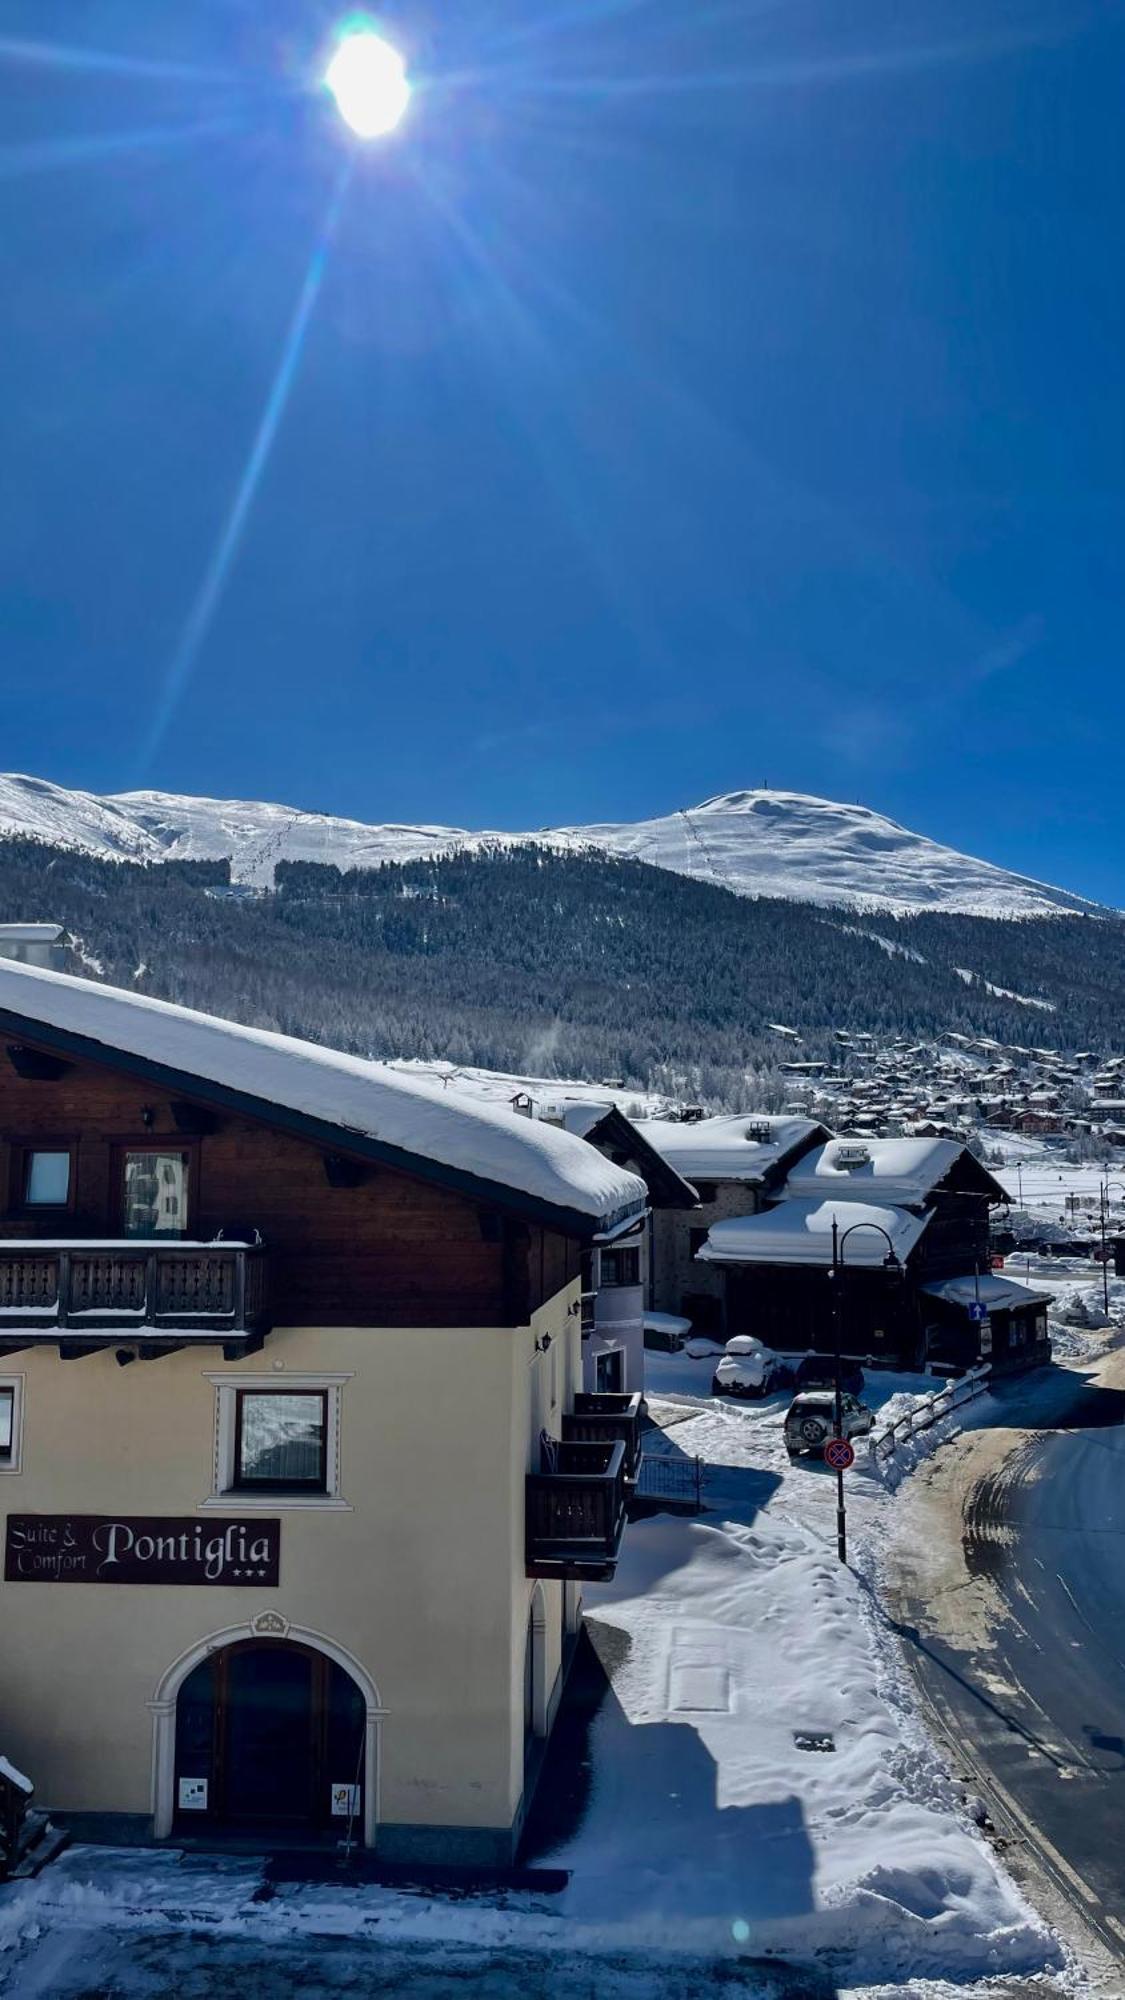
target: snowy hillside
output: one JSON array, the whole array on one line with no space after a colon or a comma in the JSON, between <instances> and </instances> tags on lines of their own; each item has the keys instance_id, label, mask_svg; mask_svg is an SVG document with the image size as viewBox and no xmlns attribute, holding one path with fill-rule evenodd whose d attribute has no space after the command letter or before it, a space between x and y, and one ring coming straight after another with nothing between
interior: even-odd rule
<instances>
[{"instance_id":1,"label":"snowy hillside","mask_svg":"<svg viewBox=\"0 0 1125 2000\"><path fill-rule=\"evenodd\" d=\"M595 826L580 830L586 840L649 863L720 884L741 894L908 912L930 910L1008 917L1090 909L1093 905L1077 897L942 846L867 808L786 792L756 790L731 793L658 819L625 826Z\"/></svg>"},{"instance_id":2,"label":"snowy hillside","mask_svg":"<svg viewBox=\"0 0 1125 2000\"><path fill-rule=\"evenodd\" d=\"M739 894L907 913L929 910L998 917L1021 917L1095 909L1086 900L944 847L868 809L789 792L739 791L650 821L510 833L471 832L439 825L372 825L268 803L213 800L142 791L105 797L61 788L34 777L0 775L0 834L25 834L106 857L142 860L231 859L234 881L269 886L278 860L324 861L345 869L412 860L451 850L535 841L562 849L592 846L725 887Z\"/></svg>"}]
</instances>

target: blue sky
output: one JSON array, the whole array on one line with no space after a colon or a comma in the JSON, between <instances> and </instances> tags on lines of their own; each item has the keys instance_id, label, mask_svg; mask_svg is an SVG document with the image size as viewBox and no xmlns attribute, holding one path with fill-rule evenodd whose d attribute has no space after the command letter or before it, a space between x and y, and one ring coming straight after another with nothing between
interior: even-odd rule
<instances>
[{"instance_id":1,"label":"blue sky","mask_svg":"<svg viewBox=\"0 0 1125 2000\"><path fill-rule=\"evenodd\" d=\"M350 148L315 80L339 16L310 0L205 0L156 8L110 0L0 0L0 319L6 400L0 427L0 579L5 697L1 765L100 790L138 787L269 797L367 818L517 826L647 815L759 782L865 802L950 843L1125 905L1120 786L1125 444L1123 235L1125 10L1117 0L668 0L399 0L383 17L420 85L403 131L357 158L333 216ZM261 475L215 570L257 437Z\"/></svg>"}]
</instances>

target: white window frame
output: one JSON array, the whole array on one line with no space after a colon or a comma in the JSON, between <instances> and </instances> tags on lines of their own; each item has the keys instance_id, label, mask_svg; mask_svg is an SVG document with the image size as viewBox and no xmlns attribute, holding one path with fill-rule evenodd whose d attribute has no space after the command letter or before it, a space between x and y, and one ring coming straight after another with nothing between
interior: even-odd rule
<instances>
[{"instance_id":1,"label":"white window frame","mask_svg":"<svg viewBox=\"0 0 1125 2000\"><path fill-rule=\"evenodd\" d=\"M24 1390L25 1378L23 1374L0 1373L0 1389L13 1390L12 1425L12 1444L10 1458L0 1460L0 1476L19 1474L22 1468L22 1453Z\"/></svg>"},{"instance_id":2,"label":"white window frame","mask_svg":"<svg viewBox=\"0 0 1125 2000\"><path fill-rule=\"evenodd\" d=\"M352 1374L295 1374L286 1370L265 1374L217 1373L204 1376L216 1389L212 1493L199 1504L204 1508L272 1513L291 1510L353 1511L341 1491L341 1410L343 1385L353 1379ZM235 1486L235 1458L237 1393L275 1394L290 1391L325 1392L327 1399L327 1425L325 1445L325 1491L316 1493L275 1491L254 1493Z\"/></svg>"}]
</instances>

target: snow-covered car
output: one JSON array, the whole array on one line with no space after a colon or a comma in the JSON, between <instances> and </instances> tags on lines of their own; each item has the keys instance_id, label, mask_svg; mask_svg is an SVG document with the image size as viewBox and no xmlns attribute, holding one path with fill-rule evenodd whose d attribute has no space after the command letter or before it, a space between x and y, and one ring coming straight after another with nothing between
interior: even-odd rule
<instances>
[{"instance_id":1,"label":"snow-covered car","mask_svg":"<svg viewBox=\"0 0 1125 2000\"><path fill-rule=\"evenodd\" d=\"M712 1385L712 1394L725 1394L741 1398L762 1398L787 1378L788 1371L781 1358L754 1336L736 1336L729 1340L715 1370Z\"/></svg>"},{"instance_id":2,"label":"snow-covered car","mask_svg":"<svg viewBox=\"0 0 1125 2000\"><path fill-rule=\"evenodd\" d=\"M786 1415L784 1426L786 1447L791 1457L812 1452L820 1452L828 1439L837 1434L834 1395L823 1391L805 1391L795 1396ZM850 1394L843 1394L841 1401L842 1415L841 1434L849 1439L868 1434L874 1426L874 1416L871 1410Z\"/></svg>"}]
</instances>

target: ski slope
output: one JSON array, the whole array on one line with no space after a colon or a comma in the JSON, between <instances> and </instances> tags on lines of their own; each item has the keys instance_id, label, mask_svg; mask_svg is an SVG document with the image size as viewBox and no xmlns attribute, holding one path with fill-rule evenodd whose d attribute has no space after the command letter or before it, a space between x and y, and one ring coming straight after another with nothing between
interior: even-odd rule
<instances>
[{"instance_id":1,"label":"ski slope","mask_svg":"<svg viewBox=\"0 0 1125 2000\"><path fill-rule=\"evenodd\" d=\"M106 796L59 787L37 777L0 775L0 836L22 834L108 858L148 861L230 858L235 882L268 888L279 860L323 861L343 868L371 867L444 853L535 841L562 850L596 848L719 885L739 894L900 913L933 910L1006 918L1098 911L1099 905L941 845L867 808L781 791L738 791L643 822L543 829L533 832L470 831L440 824L371 824L273 803L211 799L144 791Z\"/></svg>"}]
</instances>

